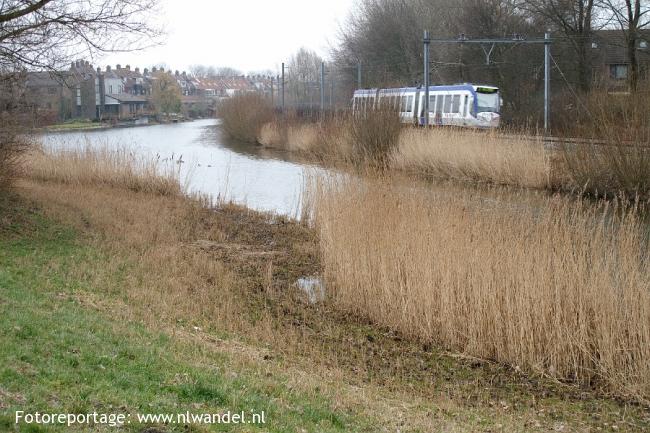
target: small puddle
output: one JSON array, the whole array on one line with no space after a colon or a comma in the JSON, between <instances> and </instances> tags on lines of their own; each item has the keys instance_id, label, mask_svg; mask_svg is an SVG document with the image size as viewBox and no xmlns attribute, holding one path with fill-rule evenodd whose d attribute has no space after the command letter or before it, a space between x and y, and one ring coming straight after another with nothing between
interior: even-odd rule
<instances>
[{"instance_id":1,"label":"small puddle","mask_svg":"<svg viewBox=\"0 0 650 433\"><path fill-rule=\"evenodd\" d=\"M307 296L309 303L313 304L321 302L325 299L325 285L321 278L317 277L304 277L298 279L296 283L297 285Z\"/></svg>"}]
</instances>

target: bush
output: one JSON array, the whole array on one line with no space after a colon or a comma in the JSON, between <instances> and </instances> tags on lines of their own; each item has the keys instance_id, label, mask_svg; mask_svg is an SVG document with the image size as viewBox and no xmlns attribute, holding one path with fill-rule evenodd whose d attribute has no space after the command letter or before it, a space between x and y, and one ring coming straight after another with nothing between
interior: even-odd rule
<instances>
[{"instance_id":1,"label":"bush","mask_svg":"<svg viewBox=\"0 0 650 433\"><path fill-rule=\"evenodd\" d=\"M570 187L583 189L587 193L609 196L620 194L645 198L650 197L650 112L647 105L648 90L641 90L628 95L612 95L605 92L594 93L587 99L585 110L590 117L589 121L576 124L576 135L588 137L593 140L577 145L564 145L562 151L571 182Z\"/></svg>"},{"instance_id":2,"label":"bush","mask_svg":"<svg viewBox=\"0 0 650 433\"><path fill-rule=\"evenodd\" d=\"M397 147L401 130L401 126L399 114L394 110L385 107L374 110L369 110L362 112L354 113L351 118L349 124L353 156L358 163L365 163L376 168L387 169L393 152Z\"/></svg>"},{"instance_id":3,"label":"bush","mask_svg":"<svg viewBox=\"0 0 650 433\"><path fill-rule=\"evenodd\" d=\"M13 182L19 173L21 164L20 157L27 147L27 142L18 136L18 131L14 124L9 118L9 114L5 112L0 114L0 189L5 189L11 186Z\"/></svg>"},{"instance_id":4,"label":"bush","mask_svg":"<svg viewBox=\"0 0 650 433\"><path fill-rule=\"evenodd\" d=\"M232 138L252 143L257 143L262 128L264 124L272 120L273 116L273 109L270 103L263 96L256 93L247 93L234 96L222 102L218 110L218 115L221 119L221 124L224 131Z\"/></svg>"}]
</instances>

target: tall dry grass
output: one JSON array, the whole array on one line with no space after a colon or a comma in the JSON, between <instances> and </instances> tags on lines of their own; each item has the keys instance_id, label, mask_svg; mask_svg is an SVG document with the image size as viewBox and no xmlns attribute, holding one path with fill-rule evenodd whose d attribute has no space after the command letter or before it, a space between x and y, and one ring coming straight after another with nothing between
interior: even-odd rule
<instances>
[{"instance_id":1,"label":"tall dry grass","mask_svg":"<svg viewBox=\"0 0 650 433\"><path fill-rule=\"evenodd\" d=\"M301 153L329 163L337 163L342 162L347 164L364 165L374 168L388 168L392 152L396 148L402 128L397 111L387 109L378 109L362 113L335 113L322 117L317 121L307 122L290 114L275 119L262 127L258 142L264 146Z\"/></svg>"},{"instance_id":2,"label":"tall dry grass","mask_svg":"<svg viewBox=\"0 0 650 433\"><path fill-rule=\"evenodd\" d=\"M273 108L270 103L264 96L257 93L242 93L226 99L220 103L218 110L218 116L221 120L221 126L226 133L232 138L251 143L256 143L263 125L272 120L273 116Z\"/></svg>"},{"instance_id":3,"label":"tall dry grass","mask_svg":"<svg viewBox=\"0 0 650 433\"><path fill-rule=\"evenodd\" d=\"M183 192L178 170L170 165L165 166L154 160L138 156L127 148L111 149L107 147L99 148L86 147L73 149L36 149L25 155L29 177L35 180L75 185L102 186L121 188L136 192L143 192L166 196L180 196Z\"/></svg>"},{"instance_id":4,"label":"tall dry grass","mask_svg":"<svg viewBox=\"0 0 650 433\"><path fill-rule=\"evenodd\" d=\"M397 186L389 181L362 181L321 179L312 186L313 214L320 234L322 261L333 301L344 309L423 340L438 342L453 350L506 363L522 369L584 384L600 384L619 395L650 401L650 259L648 227L633 206L605 202L597 204L555 196L491 193L461 188L426 191Z\"/></svg>"},{"instance_id":5,"label":"tall dry grass","mask_svg":"<svg viewBox=\"0 0 650 433\"><path fill-rule=\"evenodd\" d=\"M615 196L622 193L628 196L638 195L650 199L650 110L648 106L648 95L650 95L650 81L637 92L623 96L616 96L597 91L589 95L582 110L588 118L576 124L576 134L591 138L595 143L582 143L578 145L566 145L562 147L562 154L566 165L568 178L567 187L580 189L595 195Z\"/></svg>"},{"instance_id":6,"label":"tall dry grass","mask_svg":"<svg viewBox=\"0 0 650 433\"><path fill-rule=\"evenodd\" d=\"M456 129L440 128L431 130L415 129L408 129L401 134L398 147L392 156L392 166L397 169L442 179L453 179L462 181L481 182L539 188L549 188L554 186L558 180L553 168L551 153L545 149L543 140L521 135L514 135L506 137L496 132L487 132L463 131Z\"/></svg>"}]
</instances>

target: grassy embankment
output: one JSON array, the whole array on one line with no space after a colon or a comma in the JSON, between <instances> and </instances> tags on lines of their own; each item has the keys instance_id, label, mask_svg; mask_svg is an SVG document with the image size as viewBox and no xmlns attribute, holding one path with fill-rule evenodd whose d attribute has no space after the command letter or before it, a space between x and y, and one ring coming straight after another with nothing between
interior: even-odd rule
<instances>
[{"instance_id":1,"label":"grassy embankment","mask_svg":"<svg viewBox=\"0 0 650 433\"><path fill-rule=\"evenodd\" d=\"M25 408L64 411L197 411L245 408L268 411L266 431L533 431L563 430L644 431L650 421L645 407L613 401L574 386L568 386L473 357L451 355L424 339L414 339L339 311L344 302L338 283L333 301L310 305L293 285L296 277L321 273L318 236L305 226L226 205L210 212L201 202L180 196L174 187L162 187L154 172L133 178L135 162L126 153L108 158L87 153L82 155L32 156L30 175L20 183L16 197L3 200L2 212L0 288L3 328L1 398L4 425L11 428L12 410ZM116 160L130 168L114 171ZM325 266L332 257L324 250ZM371 276L367 288L375 287Z\"/></svg>"},{"instance_id":2,"label":"grassy embankment","mask_svg":"<svg viewBox=\"0 0 650 433\"><path fill-rule=\"evenodd\" d=\"M94 122L89 121L91 120L73 120L46 126L47 127L42 128L48 131L55 132L64 131L87 130L107 128L109 126L105 124Z\"/></svg>"}]
</instances>

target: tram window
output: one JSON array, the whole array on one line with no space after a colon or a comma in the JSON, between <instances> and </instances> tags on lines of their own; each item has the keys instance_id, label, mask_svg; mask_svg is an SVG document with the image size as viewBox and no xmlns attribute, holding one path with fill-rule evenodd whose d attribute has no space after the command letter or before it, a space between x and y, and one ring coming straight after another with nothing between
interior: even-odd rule
<instances>
[{"instance_id":1,"label":"tram window","mask_svg":"<svg viewBox=\"0 0 650 433\"><path fill-rule=\"evenodd\" d=\"M435 112L436 102L436 96L434 95L430 95L429 100L429 111L431 112Z\"/></svg>"},{"instance_id":2,"label":"tram window","mask_svg":"<svg viewBox=\"0 0 650 433\"><path fill-rule=\"evenodd\" d=\"M452 96L450 95L445 95L444 100L444 107L443 112L446 113L451 113L452 100Z\"/></svg>"},{"instance_id":3,"label":"tram window","mask_svg":"<svg viewBox=\"0 0 650 433\"><path fill-rule=\"evenodd\" d=\"M466 94L464 97L464 109L465 117L468 117L469 113L469 102L468 97Z\"/></svg>"},{"instance_id":4,"label":"tram window","mask_svg":"<svg viewBox=\"0 0 650 433\"><path fill-rule=\"evenodd\" d=\"M460 113L460 95L453 95L452 106L452 108L451 112L454 113Z\"/></svg>"},{"instance_id":5,"label":"tram window","mask_svg":"<svg viewBox=\"0 0 650 433\"><path fill-rule=\"evenodd\" d=\"M408 96L407 99L407 103L406 112L411 113L413 112L413 96Z\"/></svg>"},{"instance_id":6,"label":"tram window","mask_svg":"<svg viewBox=\"0 0 650 433\"><path fill-rule=\"evenodd\" d=\"M435 113L438 114L442 114L443 110L443 101L444 97L443 95L439 95L435 98L437 99L437 103L435 106Z\"/></svg>"}]
</instances>

